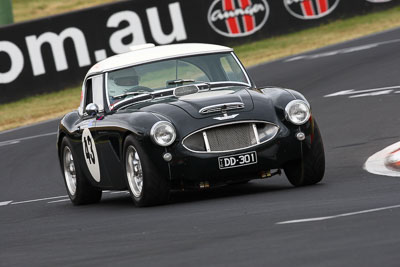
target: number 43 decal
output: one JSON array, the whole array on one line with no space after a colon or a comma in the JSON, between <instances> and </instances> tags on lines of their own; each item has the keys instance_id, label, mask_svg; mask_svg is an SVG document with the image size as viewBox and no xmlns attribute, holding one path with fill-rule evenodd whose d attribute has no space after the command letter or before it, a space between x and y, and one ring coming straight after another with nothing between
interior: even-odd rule
<instances>
[{"instance_id":1,"label":"number 43 decal","mask_svg":"<svg viewBox=\"0 0 400 267\"><path fill-rule=\"evenodd\" d=\"M85 138L83 138L84 153L87 160L88 160L89 164L95 164L96 162L93 149L93 143L91 139L92 138L87 137Z\"/></svg>"},{"instance_id":2,"label":"number 43 decal","mask_svg":"<svg viewBox=\"0 0 400 267\"><path fill-rule=\"evenodd\" d=\"M92 135L89 129L85 128L82 134L82 144L85 161L90 173L95 181L100 182L100 170L98 156L96 146Z\"/></svg>"}]
</instances>

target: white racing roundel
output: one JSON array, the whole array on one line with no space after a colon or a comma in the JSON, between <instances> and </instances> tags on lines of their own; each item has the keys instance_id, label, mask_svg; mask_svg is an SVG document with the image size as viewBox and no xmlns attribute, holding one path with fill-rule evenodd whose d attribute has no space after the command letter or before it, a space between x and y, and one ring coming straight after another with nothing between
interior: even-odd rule
<instances>
[{"instance_id":1,"label":"white racing roundel","mask_svg":"<svg viewBox=\"0 0 400 267\"><path fill-rule=\"evenodd\" d=\"M228 37L242 37L250 35L261 29L266 22L269 16L269 6L266 0L215 0L211 5L208 11L208 21L211 28L219 34Z\"/></svg>"},{"instance_id":2,"label":"white racing roundel","mask_svg":"<svg viewBox=\"0 0 400 267\"><path fill-rule=\"evenodd\" d=\"M99 162L96 148L94 140L89 129L87 127L83 132L82 137L82 141L84 157L89 170L91 174L95 181L100 182L100 173Z\"/></svg>"},{"instance_id":3,"label":"white racing roundel","mask_svg":"<svg viewBox=\"0 0 400 267\"><path fill-rule=\"evenodd\" d=\"M318 19L326 16L330 14L338 5L340 0L283 0L286 8L290 14L297 18L302 19Z\"/></svg>"}]
</instances>

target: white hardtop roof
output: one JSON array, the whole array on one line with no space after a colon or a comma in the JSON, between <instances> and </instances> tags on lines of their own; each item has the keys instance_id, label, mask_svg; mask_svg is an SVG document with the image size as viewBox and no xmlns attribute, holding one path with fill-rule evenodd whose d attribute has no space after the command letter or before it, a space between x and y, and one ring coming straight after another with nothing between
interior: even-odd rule
<instances>
[{"instance_id":1,"label":"white hardtop roof","mask_svg":"<svg viewBox=\"0 0 400 267\"><path fill-rule=\"evenodd\" d=\"M113 56L97 63L90 69L86 76L94 74L122 68L165 59L186 56L223 52L230 52L234 49L227 47L218 45L195 43L184 43L180 44L175 44L150 47L142 46L136 50Z\"/></svg>"}]
</instances>

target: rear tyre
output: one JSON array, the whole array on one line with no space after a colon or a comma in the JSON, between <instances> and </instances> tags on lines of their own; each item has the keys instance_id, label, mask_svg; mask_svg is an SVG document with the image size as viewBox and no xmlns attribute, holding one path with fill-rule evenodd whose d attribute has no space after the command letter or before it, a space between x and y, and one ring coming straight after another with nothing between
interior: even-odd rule
<instances>
[{"instance_id":1,"label":"rear tyre","mask_svg":"<svg viewBox=\"0 0 400 267\"><path fill-rule=\"evenodd\" d=\"M76 155L68 138L64 137L61 144L60 157L61 161L61 165L64 177L64 181L66 186L67 192L71 201L75 205L79 205L95 203L99 202L101 198L102 194L101 190L92 186L84 175L77 159Z\"/></svg>"},{"instance_id":2,"label":"rear tyre","mask_svg":"<svg viewBox=\"0 0 400 267\"><path fill-rule=\"evenodd\" d=\"M325 171L325 159L323 142L321 136L319 129L315 121L314 120L315 125L313 142L312 142L310 150L306 152L301 160L292 161L285 165L284 170L286 175L288 179L291 184L297 187L302 186L312 185L320 182L323 178Z\"/></svg>"},{"instance_id":3,"label":"rear tyre","mask_svg":"<svg viewBox=\"0 0 400 267\"><path fill-rule=\"evenodd\" d=\"M168 180L160 175L139 143L131 134L126 139L124 143L124 163L127 185L135 205L140 207L164 204L168 201L170 188Z\"/></svg>"}]
</instances>

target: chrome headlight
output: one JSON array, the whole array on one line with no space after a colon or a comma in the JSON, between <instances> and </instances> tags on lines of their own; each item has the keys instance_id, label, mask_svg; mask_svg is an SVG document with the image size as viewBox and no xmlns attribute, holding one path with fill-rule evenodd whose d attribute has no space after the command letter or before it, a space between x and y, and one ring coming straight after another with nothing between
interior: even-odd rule
<instances>
[{"instance_id":1,"label":"chrome headlight","mask_svg":"<svg viewBox=\"0 0 400 267\"><path fill-rule=\"evenodd\" d=\"M311 115L309 104L302 100L294 100L290 102L286 105L285 112L286 119L296 125L301 125L307 122L309 119Z\"/></svg>"},{"instance_id":2,"label":"chrome headlight","mask_svg":"<svg viewBox=\"0 0 400 267\"><path fill-rule=\"evenodd\" d=\"M161 146L168 146L172 144L175 141L176 137L176 131L174 127L170 122L164 121L159 121L152 126L150 133L152 140L157 144Z\"/></svg>"}]
</instances>

